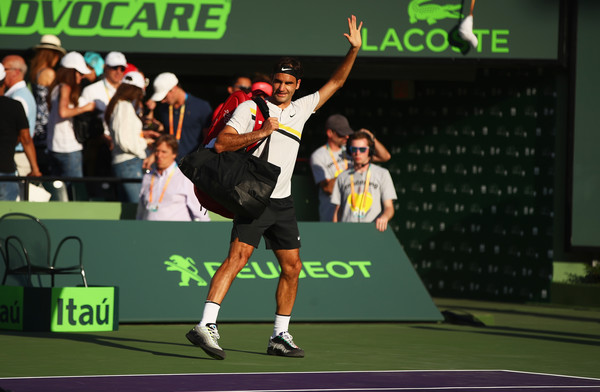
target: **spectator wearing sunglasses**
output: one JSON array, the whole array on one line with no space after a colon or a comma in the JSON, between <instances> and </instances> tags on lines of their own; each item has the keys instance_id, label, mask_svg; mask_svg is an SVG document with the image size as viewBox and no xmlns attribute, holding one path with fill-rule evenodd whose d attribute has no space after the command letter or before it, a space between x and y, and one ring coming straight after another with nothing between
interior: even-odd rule
<instances>
[{"instance_id":1,"label":"spectator wearing sunglasses","mask_svg":"<svg viewBox=\"0 0 600 392\"><path fill-rule=\"evenodd\" d=\"M104 65L102 77L95 82L88 85L82 91L82 99L88 102L94 102L98 117L102 120L104 128L104 136L88 141L84 149L83 157L85 164L85 176L96 176L107 177L112 175L111 156L111 151L113 144L108 127L104 119L106 108L111 99L114 95L122 80L127 66L127 61L124 53L112 51L108 53L104 59Z\"/></svg>"},{"instance_id":2,"label":"spectator wearing sunglasses","mask_svg":"<svg viewBox=\"0 0 600 392\"><path fill-rule=\"evenodd\" d=\"M89 102L95 102L96 107L103 115L110 100L121 83L127 63L125 55L119 52L109 52L104 59L104 68L103 77L97 81L84 88L81 96ZM106 133L108 133L108 128L105 127Z\"/></svg>"},{"instance_id":3,"label":"spectator wearing sunglasses","mask_svg":"<svg viewBox=\"0 0 600 392\"><path fill-rule=\"evenodd\" d=\"M363 131L358 131L349 136L346 144L346 148L352 160L352 167L338 176L334 185L331 197L331 201L335 206L332 222L363 222L367 223L374 222L377 230L383 231L387 230L388 223L394 214L393 202L397 197L391 176L388 170L372 163L375 150L375 144L373 138L367 133Z\"/></svg>"},{"instance_id":4,"label":"spectator wearing sunglasses","mask_svg":"<svg viewBox=\"0 0 600 392\"><path fill-rule=\"evenodd\" d=\"M351 162L351 158L346 151L346 143L349 137L355 132L350 126L347 118L340 114L333 114L327 118L325 125L325 130L327 138L327 142L313 152L310 159L310 163L313 176L315 182L318 186L319 202L319 211L320 221L332 221L335 208L330 199L337 176L349 168ZM374 147L373 162L386 162L391 158L391 154L387 150L384 145L379 142L369 130L365 129L360 130L366 132L374 141Z\"/></svg>"}]
</instances>

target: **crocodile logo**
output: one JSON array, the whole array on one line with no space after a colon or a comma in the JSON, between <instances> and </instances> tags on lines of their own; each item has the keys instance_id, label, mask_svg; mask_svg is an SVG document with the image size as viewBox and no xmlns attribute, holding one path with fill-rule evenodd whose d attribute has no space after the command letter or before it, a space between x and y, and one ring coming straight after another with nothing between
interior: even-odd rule
<instances>
[{"instance_id":1,"label":"crocodile logo","mask_svg":"<svg viewBox=\"0 0 600 392\"><path fill-rule=\"evenodd\" d=\"M408 6L408 12L411 24L417 23L420 20L424 20L430 25L437 23L437 21L448 18L455 19L463 18L463 15L459 12L462 6L461 4L453 5L454 4L443 5L428 3L427 2L431 0L412 0Z\"/></svg>"},{"instance_id":2,"label":"crocodile logo","mask_svg":"<svg viewBox=\"0 0 600 392\"><path fill-rule=\"evenodd\" d=\"M167 271L173 271L181 273L181 281L179 282L179 286L185 287L189 286L190 280L194 279L197 283L197 286L207 286L207 282L202 278L198 274L198 269L196 268L194 260L188 257L187 258L177 255L172 255L169 260L164 262Z\"/></svg>"}]
</instances>

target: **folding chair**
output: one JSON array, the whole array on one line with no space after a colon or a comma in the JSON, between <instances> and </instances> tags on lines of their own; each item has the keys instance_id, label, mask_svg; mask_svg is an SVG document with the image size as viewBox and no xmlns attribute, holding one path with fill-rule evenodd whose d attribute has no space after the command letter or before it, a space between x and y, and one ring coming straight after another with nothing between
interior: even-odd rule
<instances>
[{"instance_id":1,"label":"folding chair","mask_svg":"<svg viewBox=\"0 0 600 392\"><path fill-rule=\"evenodd\" d=\"M45 225L36 217L23 213L9 213L0 217L0 240L6 267L2 282L4 286L8 275L27 275L29 285L33 287L32 275L49 275L51 279L51 286L54 287L55 281L55 275L64 274L81 274L84 286L88 287L82 261L83 245L81 239L75 236L67 236L60 241L52 258L51 254L52 250L49 232ZM59 256L62 256L61 260L66 258L66 252L61 252L63 245L72 241L76 243L78 252L76 252L77 264L58 266Z\"/></svg>"}]
</instances>

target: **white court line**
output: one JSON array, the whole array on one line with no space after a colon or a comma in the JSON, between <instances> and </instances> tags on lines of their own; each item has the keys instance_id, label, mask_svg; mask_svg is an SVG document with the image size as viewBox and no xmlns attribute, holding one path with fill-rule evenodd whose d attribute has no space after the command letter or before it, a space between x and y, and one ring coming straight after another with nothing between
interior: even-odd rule
<instances>
[{"instance_id":1,"label":"white court line","mask_svg":"<svg viewBox=\"0 0 600 392\"><path fill-rule=\"evenodd\" d=\"M574 376L555 374L548 373L528 372L524 371L508 370L501 370L504 372L527 374L544 376L559 377L564 377L577 379L588 380L600 381L600 378L596 378L579 376Z\"/></svg>"},{"instance_id":2,"label":"white court line","mask_svg":"<svg viewBox=\"0 0 600 392\"><path fill-rule=\"evenodd\" d=\"M287 389L255 390L251 389L247 390L229 391L209 391L212 392L331 392L374 391L427 391L450 390L457 390L461 391L466 390L505 390L509 391L514 390L518 391L525 389L538 390L557 389L561 388L566 389L575 388L579 389L592 388L599 388L599 386L574 386L571 385L567 386L497 386L479 387L473 386L467 387L463 386L453 387L416 387L396 388L392 387L380 388L376 387L354 388L337 388L325 389L321 388L317 389ZM181 391L184 392L206 392L200 390L198 391Z\"/></svg>"},{"instance_id":3,"label":"white court line","mask_svg":"<svg viewBox=\"0 0 600 392\"><path fill-rule=\"evenodd\" d=\"M436 369L434 370L379 370L357 371L312 371L290 372L255 372L213 373L187 373L153 374L89 375L63 376L36 376L14 377L0 377L0 380L54 379L100 378L121 377L160 377L183 376L205 376L240 375L275 375L298 374L340 374L363 373L439 373L443 372L452 373L485 372L502 372L543 376L568 378L586 380L600 381L600 378L596 378L565 375L522 371L501 369L454 369L444 370ZM369 388L369 390L379 390L383 391L390 390L421 390L444 389L473 389L477 388L481 389L518 388L597 388L598 386L517 386L509 387L432 387L410 388ZM336 391L344 391L363 390L366 388L350 389L324 389L286 389L280 391L293 392ZM253 390L249 389L243 391L262 392L277 392L281 390ZM240 392L238 391L226 391L229 392Z\"/></svg>"}]
</instances>

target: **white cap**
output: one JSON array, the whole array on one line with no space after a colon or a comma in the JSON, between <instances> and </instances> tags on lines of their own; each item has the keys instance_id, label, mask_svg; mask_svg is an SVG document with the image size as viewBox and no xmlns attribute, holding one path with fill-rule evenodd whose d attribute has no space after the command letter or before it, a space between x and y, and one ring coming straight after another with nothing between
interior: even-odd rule
<instances>
[{"instance_id":1,"label":"white cap","mask_svg":"<svg viewBox=\"0 0 600 392\"><path fill-rule=\"evenodd\" d=\"M145 90L145 79L140 72L134 71L130 71L123 76L122 83L129 84L138 87L143 90Z\"/></svg>"},{"instance_id":2,"label":"white cap","mask_svg":"<svg viewBox=\"0 0 600 392\"><path fill-rule=\"evenodd\" d=\"M0 64L0 81L4 80L6 75L6 73L3 65L2 64L1 62Z\"/></svg>"},{"instance_id":3,"label":"white cap","mask_svg":"<svg viewBox=\"0 0 600 392\"><path fill-rule=\"evenodd\" d=\"M151 98L151 100L160 102L164 99L169 91L178 84L178 79L174 74L169 72L165 72L158 75L154 81L153 86L155 91Z\"/></svg>"},{"instance_id":4,"label":"white cap","mask_svg":"<svg viewBox=\"0 0 600 392\"><path fill-rule=\"evenodd\" d=\"M125 67L127 66L127 62L126 58L124 54L120 52L110 52L106 55L105 60L105 65L111 67L121 66Z\"/></svg>"},{"instance_id":5,"label":"white cap","mask_svg":"<svg viewBox=\"0 0 600 392\"><path fill-rule=\"evenodd\" d=\"M68 53L61 59L60 64L62 67L67 68L74 69L82 74L87 74L91 72L88 67L83 56L79 53L74 51Z\"/></svg>"}]
</instances>

